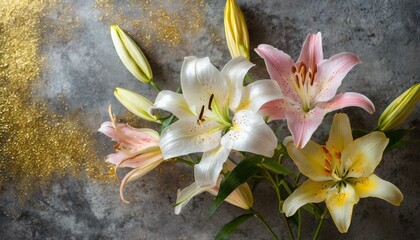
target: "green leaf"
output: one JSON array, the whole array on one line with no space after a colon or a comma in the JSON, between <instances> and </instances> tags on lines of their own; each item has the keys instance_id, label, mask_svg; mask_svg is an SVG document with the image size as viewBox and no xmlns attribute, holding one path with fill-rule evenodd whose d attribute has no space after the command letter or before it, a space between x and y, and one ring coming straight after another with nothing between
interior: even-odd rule
<instances>
[{"instance_id":1,"label":"green leaf","mask_svg":"<svg viewBox=\"0 0 420 240\"><path fill-rule=\"evenodd\" d=\"M229 239L230 235L244 222L250 218L254 216L254 214L252 213L248 213L237 217L225 225L224 226L218 233L215 238L215 240L224 240Z\"/></svg>"},{"instance_id":2,"label":"green leaf","mask_svg":"<svg viewBox=\"0 0 420 240\"><path fill-rule=\"evenodd\" d=\"M252 177L258 173L260 169L257 165L263 161L263 157L255 157L246 159L241 162L228 174L226 176L221 183L219 191L216 197L210 210L210 215L212 215L229 195L239 186L247 181Z\"/></svg>"},{"instance_id":3,"label":"green leaf","mask_svg":"<svg viewBox=\"0 0 420 240\"><path fill-rule=\"evenodd\" d=\"M171 115L171 116L166 118L162 123L161 130L162 133L163 131L163 130L171 124L175 119L175 115Z\"/></svg>"},{"instance_id":4,"label":"green leaf","mask_svg":"<svg viewBox=\"0 0 420 240\"><path fill-rule=\"evenodd\" d=\"M287 168L282 165L276 161L272 159L265 159L262 163L257 166L259 166L274 172L274 173L279 174L286 176L291 174L292 172Z\"/></svg>"},{"instance_id":5,"label":"green leaf","mask_svg":"<svg viewBox=\"0 0 420 240\"><path fill-rule=\"evenodd\" d=\"M386 151L396 148L405 144L401 139L407 134L415 128L411 128L409 129L399 129L385 132L385 135L389 138L389 142L385 150Z\"/></svg>"}]
</instances>

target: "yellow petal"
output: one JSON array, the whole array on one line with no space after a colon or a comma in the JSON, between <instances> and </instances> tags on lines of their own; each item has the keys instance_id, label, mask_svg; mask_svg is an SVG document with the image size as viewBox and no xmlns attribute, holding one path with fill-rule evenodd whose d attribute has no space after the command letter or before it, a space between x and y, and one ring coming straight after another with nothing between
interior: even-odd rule
<instances>
[{"instance_id":1,"label":"yellow petal","mask_svg":"<svg viewBox=\"0 0 420 240\"><path fill-rule=\"evenodd\" d=\"M283 210L288 217L294 215L297 210L304 205L308 203L318 203L324 201L326 198L327 190L335 183L332 181L320 182L316 182L311 180L307 180L290 195L285 201L283 205Z\"/></svg>"},{"instance_id":2,"label":"yellow petal","mask_svg":"<svg viewBox=\"0 0 420 240\"><path fill-rule=\"evenodd\" d=\"M399 189L393 184L380 178L377 175L373 174L368 177L355 179L351 180L350 181L353 186L355 190L357 195L361 198L370 197L374 197L382 199L394 205L399 206L403 199L403 195Z\"/></svg>"},{"instance_id":3,"label":"yellow petal","mask_svg":"<svg viewBox=\"0 0 420 240\"><path fill-rule=\"evenodd\" d=\"M288 153L294 162L297 166L300 172L311 179L315 181L327 181L333 179L325 173L325 167L324 162L325 158L325 154L322 150L322 146L310 140L305 146L304 148L300 149L295 147L293 142L288 142L286 145Z\"/></svg>"},{"instance_id":4,"label":"yellow petal","mask_svg":"<svg viewBox=\"0 0 420 240\"><path fill-rule=\"evenodd\" d=\"M359 200L359 198L355 192L354 188L349 184L345 185L347 186L342 186L338 185L335 187L328 190L326 201L326 204L332 218L336 226L341 233L347 232L351 222L353 207Z\"/></svg>"},{"instance_id":5,"label":"yellow petal","mask_svg":"<svg viewBox=\"0 0 420 240\"><path fill-rule=\"evenodd\" d=\"M336 150L342 152L344 148L350 144L353 140L351 128L349 119L347 115L342 113L338 113L334 115L334 117L331 129L330 128L329 138L326 144L327 148L330 149L334 148Z\"/></svg>"},{"instance_id":6,"label":"yellow petal","mask_svg":"<svg viewBox=\"0 0 420 240\"><path fill-rule=\"evenodd\" d=\"M357 178L362 177L366 177L373 173L374 170L381 161L383 152L387 145L389 140L384 133L380 132L373 132L358 139L357 139L348 145L344 150L342 154L342 161L344 161L344 167L348 172L347 177L353 177Z\"/></svg>"}]
</instances>

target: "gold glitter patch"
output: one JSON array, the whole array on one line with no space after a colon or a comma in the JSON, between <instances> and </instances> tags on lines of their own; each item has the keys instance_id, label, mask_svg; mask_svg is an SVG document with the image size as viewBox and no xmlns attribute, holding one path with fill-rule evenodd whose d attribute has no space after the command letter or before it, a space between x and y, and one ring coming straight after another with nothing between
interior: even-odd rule
<instances>
[{"instance_id":1,"label":"gold glitter patch","mask_svg":"<svg viewBox=\"0 0 420 240\"><path fill-rule=\"evenodd\" d=\"M94 131L84 128L82 117L65 117L49 110L46 101L32 99L32 89L40 79L42 69L45 68L43 58L40 54L40 43L46 41L43 34L48 28L43 21L45 14L59 1L37 0L26 1L2 0L0 3L0 127L0 191L4 191L10 187L17 190L16 194L22 199L32 191L37 189L53 180L67 175L80 176L85 173L92 178L102 180L109 179L110 170L108 164L103 163L103 159L98 159L95 150ZM53 31L65 34L69 30L59 26ZM69 18L74 22L78 20Z\"/></svg>"},{"instance_id":2,"label":"gold glitter patch","mask_svg":"<svg viewBox=\"0 0 420 240\"><path fill-rule=\"evenodd\" d=\"M154 1L150 0L133 0L116 2L113 0L96 0L95 7L101 10L102 14L99 19L107 22L111 24L117 24L125 29L133 30L133 33L128 31L132 37L136 39L143 48L147 48L155 44L171 46L177 46L182 45L185 35L193 35L199 32L203 28L205 15L204 6L204 0L158 0ZM183 8L183 12L178 10ZM188 16L183 14L188 13Z\"/></svg>"}]
</instances>

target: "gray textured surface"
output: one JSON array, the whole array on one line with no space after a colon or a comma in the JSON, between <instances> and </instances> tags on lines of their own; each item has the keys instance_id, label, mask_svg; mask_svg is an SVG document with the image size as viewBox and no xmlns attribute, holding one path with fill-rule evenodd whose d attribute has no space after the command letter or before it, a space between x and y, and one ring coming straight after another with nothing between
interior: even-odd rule
<instances>
[{"instance_id":1,"label":"gray textured surface","mask_svg":"<svg viewBox=\"0 0 420 240\"><path fill-rule=\"evenodd\" d=\"M344 51L356 53L363 62L349 73L339 91L355 91L365 94L374 102L378 112L370 115L359 109L346 109L354 127L374 127L379 116L389 102L404 90L420 80L420 2L411 0L399 1L295 1L259 1L239 1L248 23L252 49L261 43L271 44L297 58L303 41L308 33L322 32L325 57ZM83 178L79 179L68 177L34 193L19 218L15 219L0 212L0 239L44 239L48 238L57 239L211 239L223 225L243 211L225 204L210 220L207 213L213 198L207 193L194 198L179 217L172 212L176 196L176 189L188 186L193 171L169 163L162 167L162 173L155 171L127 187L127 195L135 201L129 205L123 204L118 197L118 183L100 183ZM69 111L89 113L88 125L96 129L107 117L107 104L113 103L116 113L124 113L113 97L113 88L120 86L136 91L153 99L156 94L151 88L133 79L123 66L115 53L110 39L108 22L98 21L99 11L93 7L94 1L75 0L74 5L80 24L68 41L42 46L50 66L43 75L46 80L38 96L52 100L51 108L55 108L54 100L63 95L69 104ZM404 194L404 201L399 208L378 199L362 199L355 207L352 224L347 234L339 234L331 220L327 221L321 233L321 239L418 239L420 220L420 156L416 145L412 144L400 150L394 150L386 155L376 171L382 177L398 186ZM175 90L179 83L179 72L184 55L209 56L213 63L220 67L231 58L225 44L214 44L209 37L214 34L223 40L223 13L224 1L206 1L203 10L205 14L205 25L199 33L185 38L183 45L173 47L152 45L148 54L157 83L167 89ZM287 237L282 218L274 211L276 204L275 195L269 187L262 185L257 190L255 196L256 207L283 238ZM270 239L268 233L254 218L239 228L233 239ZM253 52L250 59L258 65L251 71L254 78L268 78L263 61ZM303 230L305 239L312 235L315 224L308 215ZM407 126L419 126L419 107L407 122ZM102 152L104 156L112 151L111 143L106 137L97 134L98 141L106 143L110 147ZM420 139L418 128L410 134L409 139ZM10 201L6 192L1 195L2 203ZM322 135L328 130L326 125L317 132ZM180 179L179 174L186 174L186 178ZM126 29L132 32L136 29Z\"/></svg>"}]
</instances>

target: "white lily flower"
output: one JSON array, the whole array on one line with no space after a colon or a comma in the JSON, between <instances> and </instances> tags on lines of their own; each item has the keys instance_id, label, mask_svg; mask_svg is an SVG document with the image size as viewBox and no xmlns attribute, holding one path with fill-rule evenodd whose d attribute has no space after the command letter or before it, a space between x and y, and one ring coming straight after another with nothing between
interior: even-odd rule
<instances>
[{"instance_id":1,"label":"white lily flower","mask_svg":"<svg viewBox=\"0 0 420 240\"><path fill-rule=\"evenodd\" d=\"M400 190L393 184L378 177L374 172L375 169L381 160L383 152L389 142L384 133L377 131L366 135L353 141L351 129L349 120L346 114L335 114L330 132L329 139L324 147L310 140L304 148L300 149L296 147L289 137L285 142L289 155L297 166L300 172L310 178L294 191L285 201L283 207L286 216L292 216L302 206L308 203L317 203L325 201L327 207L336 226L341 233L347 232L351 222L353 207L359 200L359 198L372 197L376 197L385 200L394 205L399 206L403 199L403 196Z\"/></svg>"},{"instance_id":2,"label":"white lily flower","mask_svg":"<svg viewBox=\"0 0 420 240\"><path fill-rule=\"evenodd\" d=\"M281 92L276 82L272 80L260 80L243 87L243 80L247 72L254 65L243 57L237 57L228 62L221 72L211 64L209 58L186 57L181 70L181 84L183 95L170 91L161 91L155 100L155 107L168 111L174 114L179 120L166 128L162 133L160 145L165 159L197 152L204 152L201 162L195 166L194 171L196 182L179 193L177 202L187 201L194 196L215 186L220 172L224 163L229 155L231 149L249 152L270 157L272 156L277 145L277 138L271 129L257 112L263 104L281 97Z\"/></svg>"}]
</instances>

